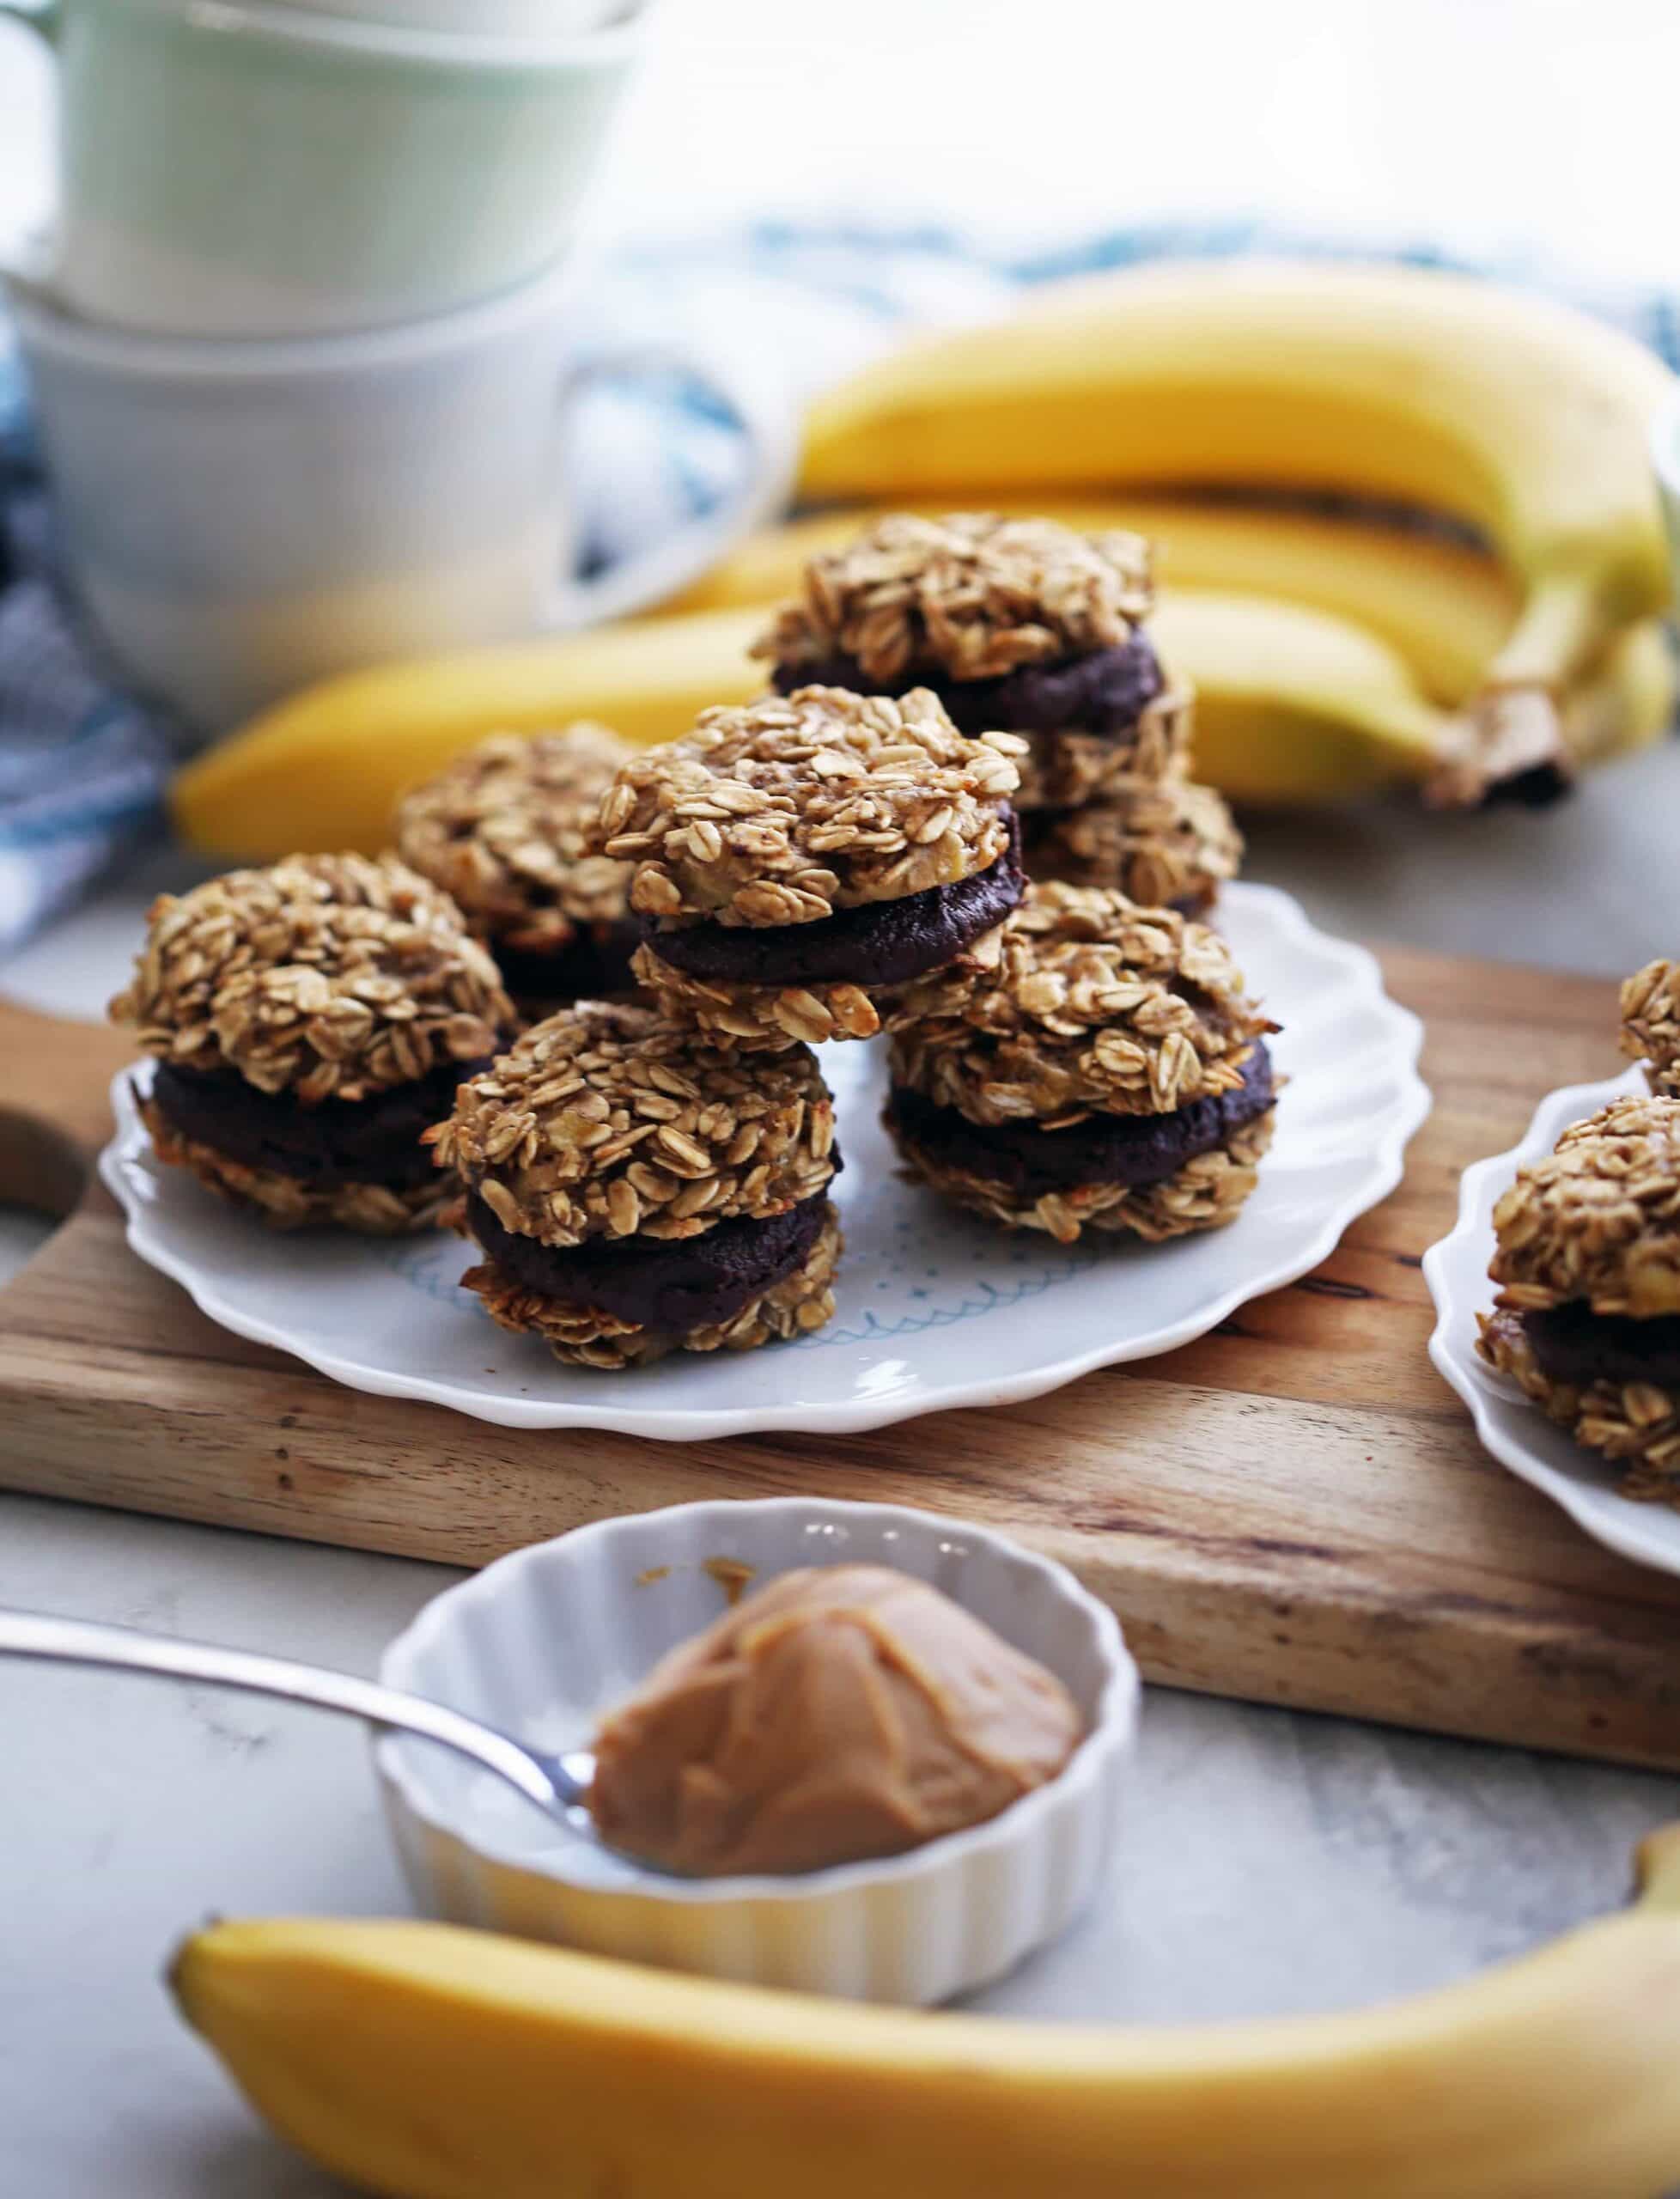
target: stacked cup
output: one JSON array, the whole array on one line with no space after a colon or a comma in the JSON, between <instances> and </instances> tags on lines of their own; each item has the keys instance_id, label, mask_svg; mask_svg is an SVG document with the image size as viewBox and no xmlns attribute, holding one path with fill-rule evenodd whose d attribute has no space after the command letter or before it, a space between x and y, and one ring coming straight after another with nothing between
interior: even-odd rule
<instances>
[{"instance_id":1,"label":"stacked cup","mask_svg":"<svg viewBox=\"0 0 1680 2199\"><path fill-rule=\"evenodd\" d=\"M123 675L203 732L216 732L303 680L359 662L504 637L614 614L680 585L777 501L790 459L787 422L739 364L660 356L715 386L747 428L754 458L732 504L600 582L575 582L564 477L563 400L626 359L581 346L576 308L580 211L645 32L646 0L68 0L44 9L0 0L52 40L58 54L60 168L54 233L10 289L43 433L67 576Z\"/></svg>"}]
</instances>

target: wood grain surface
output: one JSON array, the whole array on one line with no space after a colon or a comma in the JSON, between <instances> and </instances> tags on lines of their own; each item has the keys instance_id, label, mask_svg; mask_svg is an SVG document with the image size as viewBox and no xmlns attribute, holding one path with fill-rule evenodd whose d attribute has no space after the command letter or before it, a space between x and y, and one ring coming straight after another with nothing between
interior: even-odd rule
<instances>
[{"instance_id":1,"label":"wood grain surface","mask_svg":"<svg viewBox=\"0 0 1680 2199\"><path fill-rule=\"evenodd\" d=\"M74 1500L469 1565L594 1518L706 1496L808 1493L910 1502L1001 1528L1066 1561L1118 1611L1150 1678L1206 1691L1680 1769L1680 1584L1612 1557L1487 1456L1425 1353L1432 1313L1418 1266L1423 1249L1451 1225L1462 1167L1513 1142L1546 1090L1615 1071L1613 988L1600 983L1395 950L1382 957L1391 991L1425 1018L1434 1114L1412 1147L1404 1183L1312 1277L1252 1304L1200 1343L1152 1362L1102 1372L1025 1406L940 1416L848 1439L764 1436L683 1447L592 1432L503 1430L434 1407L350 1392L286 1357L222 1332L126 1250L118 1210L86 1169L109 1124L104 1091L128 1049L121 1035L0 1008L0 1194L69 1215L65 1225L0 1296L0 1485Z\"/></svg>"}]
</instances>

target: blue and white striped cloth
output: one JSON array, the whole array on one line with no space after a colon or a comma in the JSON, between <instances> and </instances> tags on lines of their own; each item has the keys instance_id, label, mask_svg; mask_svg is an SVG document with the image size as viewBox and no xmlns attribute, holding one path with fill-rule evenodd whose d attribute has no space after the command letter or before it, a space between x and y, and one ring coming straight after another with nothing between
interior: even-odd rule
<instances>
[{"instance_id":1,"label":"blue and white striped cloth","mask_svg":"<svg viewBox=\"0 0 1680 2199\"><path fill-rule=\"evenodd\" d=\"M602 339L680 338L722 325L754 331L758 355L777 361L800 396L871 356L914 321L956 322L994 314L1025 286L1163 256L1221 257L1254 250L1344 252L1248 222L1118 230L1031 254L996 255L947 229L819 228L767 222L710 244L642 247L623 254L603 273L589 315ZM182 743L179 729L125 694L53 578L46 494L21 370L0 321L0 951L15 943L76 898L122 851L161 825L162 794ZM740 457L737 434L697 391L652 387L603 395L601 413L578 447L590 454L578 499L591 563L611 563L716 500ZM1680 371L1680 308L1670 296L1587 295L1573 287L1569 295L1645 339ZM1539 266L1501 268L1500 274L1556 289ZM1452 264L1422 247L1391 254L1418 265Z\"/></svg>"}]
</instances>

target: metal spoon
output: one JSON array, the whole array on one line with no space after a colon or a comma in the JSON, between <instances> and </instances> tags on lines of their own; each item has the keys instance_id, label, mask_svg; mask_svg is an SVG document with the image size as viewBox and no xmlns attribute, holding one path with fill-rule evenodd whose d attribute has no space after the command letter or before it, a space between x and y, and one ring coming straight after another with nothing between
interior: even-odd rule
<instances>
[{"instance_id":1,"label":"metal spoon","mask_svg":"<svg viewBox=\"0 0 1680 2199\"><path fill-rule=\"evenodd\" d=\"M312 1705L417 1735L449 1748L501 1777L548 1816L604 1846L587 1802L595 1762L587 1750L547 1756L464 1714L370 1681L284 1659L192 1642L134 1629L21 1611L0 1611L0 1654L116 1669L201 1682Z\"/></svg>"}]
</instances>

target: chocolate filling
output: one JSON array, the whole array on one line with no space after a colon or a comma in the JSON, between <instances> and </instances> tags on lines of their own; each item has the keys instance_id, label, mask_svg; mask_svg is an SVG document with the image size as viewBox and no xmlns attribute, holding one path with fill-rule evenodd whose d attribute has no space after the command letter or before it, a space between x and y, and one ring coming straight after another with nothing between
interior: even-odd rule
<instances>
[{"instance_id":1,"label":"chocolate filling","mask_svg":"<svg viewBox=\"0 0 1680 2199\"><path fill-rule=\"evenodd\" d=\"M556 1247L505 1228L476 1191L467 1197L468 1225L490 1260L534 1294L567 1304L594 1308L658 1334L677 1336L726 1322L806 1262L824 1226L826 1190L772 1217L727 1219L696 1237L669 1240L643 1237L612 1240L593 1239L574 1247Z\"/></svg>"},{"instance_id":2,"label":"chocolate filling","mask_svg":"<svg viewBox=\"0 0 1680 2199\"><path fill-rule=\"evenodd\" d=\"M368 1184L404 1191L421 1186L436 1173L430 1151L419 1142L422 1131L450 1115L458 1085L490 1064L486 1059L441 1065L421 1078L355 1102L330 1099L307 1106L289 1091L267 1094L233 1071L203 1073L160 1063L152 1087L152 1099L172 1127L186 1138L212 1148L237 1163L328 1190Z\"/></svg>"},{"instance_id":3,"label":"chocolate filling","mask_svg":"<svg viewBox=\"0 0 1680 2199\"><path fill-rule=\"evenodd\" d=\"M1241 1087L1199 1100L1171 1113L1144 1116L1095 1113L1065 1129L1043 1130L1028 1121L983 1126L904 1086L892 1086L886 1110L887 1126L951 1165L1027 1198L1095 1184L1136 1188L1165 1181L1189 1160L1221 1147L1233 1132L1264 1114L1275 1103L1272 1066L1266 1045L1257 1041L1244 1066Z\"/></svg>"},{"instance_id":4,"label":"chocolate filling","mask_svg":"<svg viewBox=\"0 0 1680 2199\"><path fill-rule=\"evenodd\" d=\"M627 918L613 923L582 928L560 949L546 953L497 944L492 948L505 985L516 1000L532 1008L559 1007L579 999L607 997L632 992L636 988L630 961L641 939L640 926Z\"/></svg>"},{"instance_id":5,"label":"chocolate filling","mask_svg":"<svg viewBox=\"0 0 1680 2199\"><path fill-rule=\"evenodd\" d=\"M1144 710L1163 691L1166 679L1148 638L1136 633L1125 643L1056 662L1024 667L1000 678L961 681L938 669L904 674L887 683L869 679L855 657L841 652L819 661L776 667L772 676L777 691L787 695L805 685L828 685L865 694L877 692L899 696L918 687L934 691L959 729L974 738L989 730L1046 733L1072 728L1114 737L1135 728Z\"/></svg>"},{"instance_id":6,"label":"chocolate filling","mask_svg":"<svg viewBox=\"0 0 1680 2199\"><path fill-rule=\"evenodd\" d=\"M900 984L944 965L978 936L1001 921L1022 898L1023 884L1019 823L1010 811L1010 839L1003 854L988 869L951 886L929 888L897 899L846 908L811 923L764 928L732 927L709 921L667 929L651 925L644 935L663 960L696 978L755 985L809 985L829 983L876 986Z\"/></svg>"},{"instance_id":7,"label":"chocolate filling","mask_svg":"<svg viewBox=\"0 0 1680 2199\"><path fill-rule=\"evenodd\" d=\"M1588 1300L1577 1300L1550 1309L1522 1314L1522 1325L1541 1370L1552 1380L1573 1386L1586 1386L1596 1381L1620 1384L1645 1383L1680 1392L1680 1314L1645 1319L1595 1314Z\"/></svg>"}]
</instances>

